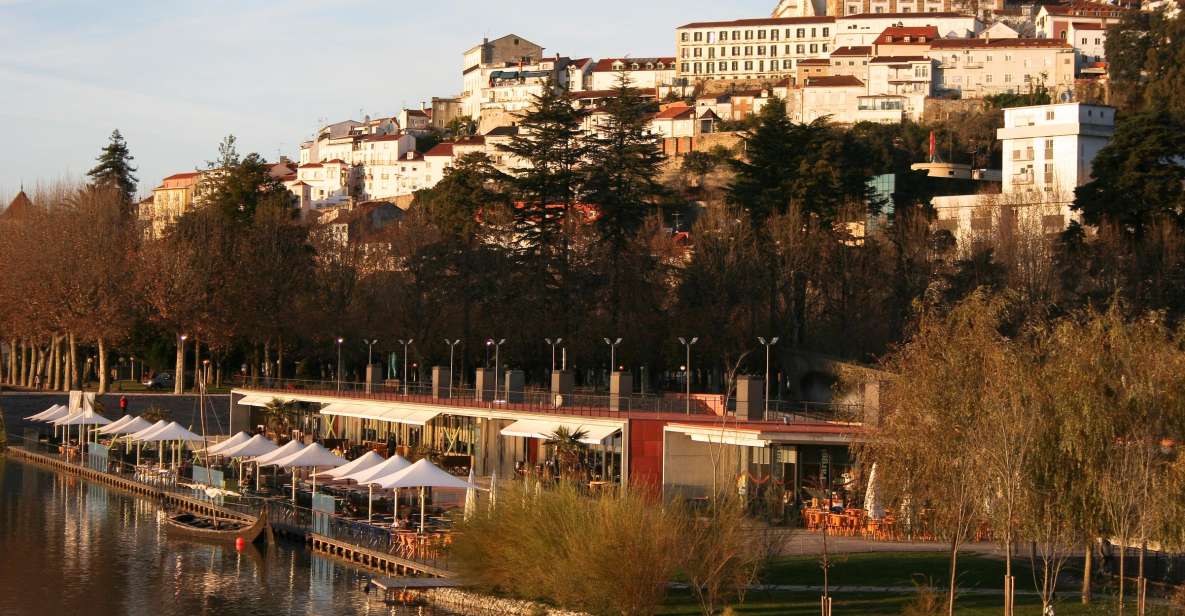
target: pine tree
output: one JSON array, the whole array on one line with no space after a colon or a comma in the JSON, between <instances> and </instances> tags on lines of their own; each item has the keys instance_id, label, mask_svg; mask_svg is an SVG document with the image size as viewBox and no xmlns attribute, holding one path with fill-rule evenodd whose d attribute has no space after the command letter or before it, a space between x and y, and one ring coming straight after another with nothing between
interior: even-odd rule
<instances>
[{"instance_id":1,"label":"pine tree","mask_svg":"<svg viewBox=\"0 0 1185 616\"><path fill-rule=\"evenodd\" d=\"M117 186L123 196L126 206L132 204L136 196L138 179L133 175L138 169L130 165L134 158L130 154L126 142L117 128L111 133L108 143L97 158L98 164L87 173L95 186L110 184Z\"/></svg>"},{"instance_id":2,"label":"pine tree","mask_svg":"<svg viewBox=\"0 0 1185 616\"><path fill-rule=\"evenodd\" d=\"M280 182L271 176L266 162L257 152L242 156L237 152L236 138L229 134L219 145L219 159L208 163L208 168L199 183L195 202L201 206L216 209L228 218L247 224L254 218L256 210L269 203L281 208L291 204L291 195Z\"/></svg>"},{"instance_id":3,"label":"pine tree","mask_svg":"<svg viewBox=\"0 0 1185 616\"><path fill-rule=\"evenodd\" d=\"M655 106L642 98L638 90L632 87L623 71L619 78L614 96L607 99L603 109L608 115L588 138L588 172L585 178L586 201L598 207L597 225L603 241L615 252L620 252L635 235L652 206L664 195L664 187L658 182L664 157L659 146L659 137L649 131L649 120Z\"/></svg>"}]
</instances>

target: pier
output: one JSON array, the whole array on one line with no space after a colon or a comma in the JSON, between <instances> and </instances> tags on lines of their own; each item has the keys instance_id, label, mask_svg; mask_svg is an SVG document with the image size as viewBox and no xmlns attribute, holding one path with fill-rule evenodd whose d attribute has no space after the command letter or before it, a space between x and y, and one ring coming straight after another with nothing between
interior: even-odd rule
<instances>
[{"instance_id":1,"label":"pier","mask_svg":"<svg viewBox=\"0 0 1185 616\"><path fill-rule=\"evenodd\" d=\"M453 573L444 569L391 554L363 547L311 532L308 536L313 552L345 561L366 569L383 573L405 576L414 575L423 575L446 579L453 578Z\"/></svg>"}]
</instances>

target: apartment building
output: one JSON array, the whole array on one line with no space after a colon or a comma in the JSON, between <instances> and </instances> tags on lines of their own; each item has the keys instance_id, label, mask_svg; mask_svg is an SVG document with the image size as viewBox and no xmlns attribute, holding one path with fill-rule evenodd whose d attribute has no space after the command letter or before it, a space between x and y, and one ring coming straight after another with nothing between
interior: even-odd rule
<instances>
[{"instance_id":1,"label":"apartment building","mask_svg":"<svg viewBox=\"0 0 1185 616\"><path fill-rule=\"evenodd\" d=\"M588 90L597 91L613 90L617 87L620 75L624 74L628 79L631 86L640 89L650 89L665 88L674 85L676 74L676 62L674 57L635 58L624 57L622 58L608 58L600 59L592 65L589 75Z\"/></svg>"},{"instance_id":2,"label":"apartment building","mask_svg":"<svg viewBox=\"0 0 1185 616\"><path fill-rule=\"evenodd\" d=\"M710 80L748 80L761 81L776 80L794 76L798 60L809 58L826 58L832 50L835 24L834 17L788 17L690 23L676 28L676 77L688 83L695 83Z\"/></svg>"},{"instance_id":3,"label":"apartment building","mask_svg":"<svg viewBox=\"0 0 1185 616\"><path fill-rule=\"evenodd\" d=\"M1095 24L1104 28L1121 20L1124 15L1130 13L1132 9L1099 2L1074 2L1067 4L1056 4L1042 5L1034 17L1037 38L1069 40L1071 24Z\"/></svg>"},{"instance_id":4,"label":"apartment building","mask_svg":"<svg viewBox=\"0 0 1185 616\"><path fill-rule=\"evenodd\" d=\"M1073 91L1075 72L1074 49L1062 40L1009 38L1005 39L942 39L933 42L927 55L935 62L935 90L939 92L956 93L965 98L976 98L1008 92L1023 92L1043 86L1057 99L1065 93Z\"/></svg>"},{"instance_id":5,"label":"apartment building","mask_svg":"<svg viewBox=\"0 0 1185 616\"><path fill-rule=\"evenodd\" d=\"M831 65L830 70L830 75L848 75L856 77L862 81L868 81L868 65L873 56L872 46L847 46L836 49L830 56Z\"/></svg>"},{"instance_id":6,"label":"apartment building","mask_svg":"<svg viewBox=\"0 0 1185 616\"><path fill-rule=\"evenodd\" d=\"M568 81L567 67L571 59L558 56L542 59L532 64L521 64L490 71L487 75L487 85L480 90L482 98L477 105L478 132L484 133L499 126L515 125L522 113L534 106L534 101L549 87L566 88Z\"/></svg>"},{"instance_id":7,"label":"apartment building","mask_svg":"<svg viewBox=\"0 0 1185 616\"><path fill-rule=\"evenodd\" d=\"M990 236L1006 224L1010 232L1049 236L1061 232L1077 215L1071 208L1075 189L1091 179L1093 159L1114 135L1115 108L1081 103L1066 103L1004 109L1004 127L996 131L1003 150L1002 189L999 195L967 195L935 198L933 204L937 214L936 227L950 231L963 245Z\"/></svg>"},{"instance_id":8,"label":"apartment building","mask_svg":"<svg viewBox=\"0 0 1185 616\"><path fill-rule=\"evenodd\" d=\"M480 115L482 103L487 100L486 89L490 87L490 76L492 72L522 65L532 65L542 59L544 48L516 34L509 34L493 40L486 39L463 53L463 91L459 97L462 102L462 112L464 116L477 119Z\"/></svg>"},{"instance_id":9,"label":"apartment building","mask_svg":"<svg viewBox=\"0 0 1185 616\"><path fill-rule=\"evenodd\" d=\"M777 18L792 17L807 17L827 15L827 0L779 0L778 4L771 13L771 17Z\"/></svg>"},{"instance_id":10,"label":"apartment building","mask_svg":"<svg viewBox=\"0 0 1185 616\"><path fill-rule=\"evenodd\" d=\"M153 189L151 207L141 207L137 213L146 235L151 238L161 237L166 229L185 213L193 209L198 182L202 172L194 171L174 174L164 178L158 186Z\"/></svg>"},{"instance_id":11,"label":"apartment building","mask_svg":"<svg viewBox=\"0 0 1185 616\"><path fill-rule=\"evenodd\" d=\"M938 37L951 38L964 38L973 37L983 30L983 23L974 16L952 12L901 12L897 13L870 13L850 14L835 18L835 47L873 45L887 28L922 28L935 27Z\"/></svg>"},{"instance_id":12,"label":"apartment building","mask_svg":"<svg viewBox=\"0 0 1185 616\"><path fill-rule=\"evenodd\" d=\"M1075 57L1075 65L1076 73L1080 74L1085 69L1092 67L1101 62L1106 62L1105 47L1107 36L1106 26L1097 23L1087 22L1071 22L1067 32L1066 40L1073 46Z\"/></svg>"}]
</instances>

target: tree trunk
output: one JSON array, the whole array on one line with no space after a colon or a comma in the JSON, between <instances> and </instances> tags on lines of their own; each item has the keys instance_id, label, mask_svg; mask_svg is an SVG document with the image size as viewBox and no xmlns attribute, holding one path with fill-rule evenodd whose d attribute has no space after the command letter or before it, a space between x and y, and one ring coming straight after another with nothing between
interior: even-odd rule
<instances>
[{"instance_id":1,"label":"tree trunk","mask_svg":"<svg viewBox=\"0 0 1185 616\"><path fill-rule=\"evenodd\" d=\"M185 358L184 355L184 342L178 334L177 340L175 364L174 387L174 394L179 395L183 393L184 369Z\"/></svg>"},{"instance_id":2,"label":"tree trunk","mask_svg":"<svg viewBox=\"0 0 1185 616\"><path fill-rule=\"evenodd\" d=\"M1084 561L1082 587L1080 599L1082 604L1087 605L1091 603L1092 593L1093 546L1093 542L1088 542L1084 551Z\"/></svg>"},{"instance_id":3,"label":"tree trunk","mask_svg":"<svg viewBox=\"0 0 1185 616\"><path fill-rule=\"evenodd\" d=\"M958 547L957 540L952 538L949 568L949 582L947 608L947 616L954 616L954 610L956 595L957 561L958 555Z\"/></svg>"},{"instance_id":4,"label":"tree trunk","mask_svg":"<svg viewBox=\"0 0 1185 616\"><path fill-rule=\"evenodd\" d=\"M23 338L20 345L20 373L18 385L22 387L27 387L29 368L29 363L26 356L28 345L26 341Z\"/></svg>"},{"instance_id":5,"label":"tree trunk","mask_svg":"<svg viewBox=\"0 0 1185 616\"><path fill-rule=\"evenodd\" d=\"M275 377L278 383L282 383L283 377L283 352L284 348L282 335L277 338L277 356Z\"/></svg>"},{"instance_id":6,"label":"tree trunk","mask_svg":"<svg viewBox=\"0 0 1185 616\"><path fill-rule=\"evenodd\" d=\"M55 333L51 338L49 365L48 385L50 390L57 390L59 387L58 375L59 377L59 341L58 337Z\"/></svg>"},{"instance_id":7,"label":"tree trunk","mask_svg":"<svg viewBox=\"0 0 1185 616\"><path fill-rule=\"evenodd\" d=\"M98 352L98 385L97 394L102 395L107 393L108 384L107 363L105 342L102 336L97 339Z\"/></svg>"},{"instance_id":8,"label":"tree trunk","mask_svg":"<svg viewBox=\"0 0 1185 616\"><path fill-rule=\"evenodd\" d=\"M271 358L270 338L265 338L263 345L263 376L266 382L270 382L273 373L272 370L270 356Z\"/></svg>"},{"instance_id":9,"label":"tree trunk","mask_svg":"<svg viewBox=\"0 0 1185 616\"><path fill-rule=\"evenodd\" d=\"M1126 541L1121 541L1119 556L1119 576L1118 599L1118 612L1121 616L1124 612L1125 604L1125 568L1126 546Z\"/></svg>"},{"instance_id":10,"label":"tree trunk","mask_svg":"<svg viewBox=\"0 0 1185 616\"><path fill-rule=\"evenodd\" d=\"M86 377L82 373L79 366L77 339L72 331L68 336L68 345L70 382L69 385L70 389L84 389L83 379Z\"/></svg>"},{"instance_id":11,"label":"tree trunk","mask_svg":"<svg viewBox=\"0 0 1185 616\"><path fill-rule=\"evenodd\" d=\"M1145 578L1145 558L1147 546L1147 542L1145 540L1141 545L1138 560L1138 570L1137 603L1139 616L1144 616L1145 612L1144 596Z\"/></svg>"}]
</instances>

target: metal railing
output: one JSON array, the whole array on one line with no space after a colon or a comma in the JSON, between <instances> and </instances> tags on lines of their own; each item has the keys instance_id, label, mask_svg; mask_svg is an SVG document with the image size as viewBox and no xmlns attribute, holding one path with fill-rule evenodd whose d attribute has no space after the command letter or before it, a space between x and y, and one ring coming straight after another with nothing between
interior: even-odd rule
<instances>
[{"instance_id":1,"label":"metal railing","mask_svg":"<svg viewBox=\"0 0 1185 616\"><path fill-rule=\"evenodd\" d=\"M560 395L545 389L528 387L518 391L496 393L491 389L480 391L471 387L454 386L450 393L447 387L440 388L440 397L434 396L432 384L423 382L398 384L286 379L243 383L240 388L263 393L275 393L278 398L299 394L336 398L400 402L431 405L515 411L581 417L664 419L692 418L702 420L720 417L711 409L713 405L735 412L735 399L717 400L714 405L703 399L692 396L689 414L686 397L681 393L664 396L635 394L615 396L610 394L581 391ZM844 421L846 413L859 405L771 400L766 420L787 423Z\"/></svg>"}]
</instances>

